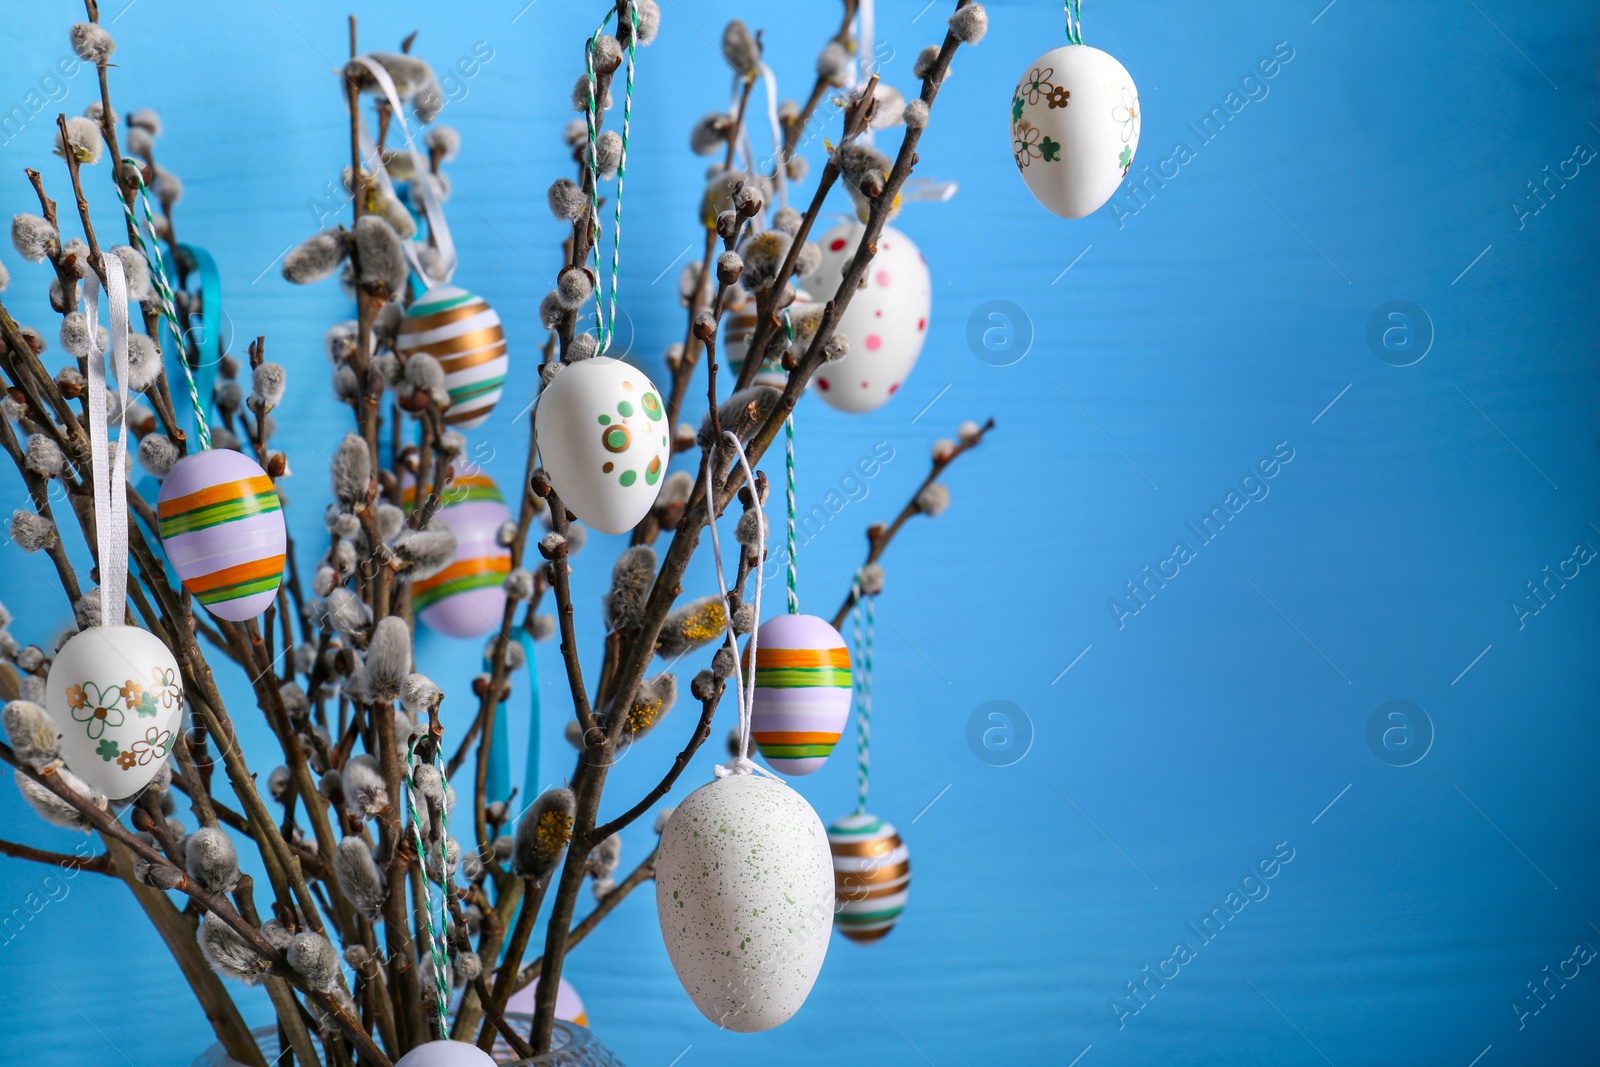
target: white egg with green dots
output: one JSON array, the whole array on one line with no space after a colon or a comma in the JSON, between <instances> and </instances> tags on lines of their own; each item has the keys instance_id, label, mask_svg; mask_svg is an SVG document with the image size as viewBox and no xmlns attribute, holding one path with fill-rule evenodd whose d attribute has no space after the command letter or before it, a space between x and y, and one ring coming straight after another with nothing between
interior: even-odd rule
<instances>
[{"instance_id":1,"label":"white egg with green dots","mask_svg":"<svg viewBox=\"0 0 1600 1067\"><path fill-rule=\"evenodd\" d=\"M552 485L563 504L585 524L604 533L619 534L631 530L648 513L659 492L670 456L669 430L661 394L644 373L617 358L595 357L565 365L542 391L534 418L540 458Z\"/></svg>"}]
</instances>

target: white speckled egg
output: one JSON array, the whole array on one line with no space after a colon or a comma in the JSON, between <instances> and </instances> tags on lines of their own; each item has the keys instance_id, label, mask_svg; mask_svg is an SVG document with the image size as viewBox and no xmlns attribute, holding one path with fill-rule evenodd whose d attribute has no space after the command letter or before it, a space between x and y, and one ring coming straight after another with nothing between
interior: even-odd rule
<instances>
[{"instance_id":1,"label":"white speckled egg","mask_svg":"<svg viewBox=\"0 0 1600 1067\"><path fill-rule=\"evenodd\" d=\"M166 644L149 632L133 626L105 626L86 629L64 644L51 664L46 682L46 709L61 735L61 753L73 772L112 801L129 798L140 792L166 763L181 719L183 695L178 667Z\"/></svg>"},{"instance_id":2,"label":"white speckled egg","mask_svg":"<svg viewBox=\"0 0 1600 1067\"><path fill-rule=\"evenodd\" d=\"M534 417L540 457L554 489L564 504L586 524L605 533L620 534L630 530L646 515L656 499L670 458L669 430L660 393L644 373L617 358L595 357L566 365L542 391Z\"/></svg>"},{"instance_id":3,"label":"white speckled egg","mask_svg":"<svg viewBox=\"0 0 1600 1067\"><path fill-rule=\"evenodd\" d=\"M927 265L916 245L895 228L885 226L878 239L877 252L868 266L865 287L856 292L840 321L839 331L849 337L850 351L841 359L824 364L814 376L816 390L827 404L846 413L866 413L881 407L899 389L917 361L927 333L931 302L931 284ZM832 229L818 241L823 255L818 269L803 279L804 287L819 299L832 299L858 246L865 227L853 222Z\"/></svg>"},{"instance_id":4,"label":"white speckled egg","mask_svg":"<svg viewBox=\"0 0 1600 1067\"><path fill-rule=\"evenodd\" d=\"M1065 218L1081 218L1098 209L1113 195L1129 169L1139 141L1141 118L1137 89L1125 68L1108 53L1086 45L1068 45L1045 53L1027 67L1010 101L1010 125L1014 159L1031 193L1052 212Z\"/></svg>"},{"instance_id":5,"label":"white speckled egg","mask_svg":"<svg viewBox=\"0 0 1600 1067\"><path fill-rule=\"evenodd\" d=\"M740 774L717 779L695 791L676 807L662 834L656 864L656 896L663 939L680 982L701 1013L720 1027L743 1033L764 1031L784 1023L800 1009L818 976L827 951L834 910L834 875L826 830L811 806L787 785L762 775Z\"/></svg>"}]
</instances>

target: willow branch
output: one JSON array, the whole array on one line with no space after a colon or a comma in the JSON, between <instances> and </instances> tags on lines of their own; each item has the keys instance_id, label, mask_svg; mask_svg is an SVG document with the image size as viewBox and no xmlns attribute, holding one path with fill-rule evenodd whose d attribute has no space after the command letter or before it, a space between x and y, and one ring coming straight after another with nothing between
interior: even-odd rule
<instances>
[{"instance_id":1,"label":"willow branch","mask_svg":"<svg viewBox=\"0 0 1600 1067\"><path fill-rule=\"evenodd\" d=\"M0 838L0 855L66 868L89 871L115 877L116 873L110 855L103 853L87 857L44 850L6 840Z\"/></svg>"},{"instance_id":2,"label":"willow branch","mask_svg":"<svg viewBox=\"0 0 1600 1067\"><path fill-rule=\"evenodd\" d=\"M566 943L566 951L570 952L576 946L640 884L653 878L658 849L653 849L647 857L622 881L603 897L593 911L569 931ZM524 967L518 974L512 988L513 993L524 988L538 977L544 959L540 957Z\"/></svg>"},{"instance_id":3,"label":"willow branch","mask_svg":"<svg viewBox=\"0 0 1600 1067\"><path fill-rule=\"evenodd\" d=\"M596 845L638 819L670 791L694 755L709 737L712 721L725 687L723 682L710 697L702 701L702 712L694 731L661 780L645 797L619 816L591 831L588 835L590 845Z\"/></svg>"},{"instance_id":4,"label":"willow branch","mask_svg":"<svg viewBox=\"0 0 1600 1067\"><path fill-rule=\"evenodd\" d=\"M228 926L278 974L297 986L325 1012L331 1015L357 1048L378 1067L392 1067L392 1063L373 1042L364 1029L331 994L304 988L304 981L289 965L286 957L265 938L257 928L244 919L226 898L208 892L190 880L186 872L121 825L117 819L65 784L51 767L40 772L19 759L9 745L0 743L0 759L77 810L94 829L124 846L150 864L172 890L183 893Z\"/></svg>"},{"instance_id":5,"label":"willow branch","mask_svg":"<svg viewBox=\"0 0 1600 1067\"><path fill-rule=\"evenodd\" d=\"M862 567L870 565L878 560L899 531L909 519L922 512L917 503L923 491L935 482L949 465L962 454L982 443L983 437L996 425L991 417L974 436L957 444L948 452L935 457L929 474L912 494L910 499L888 527L876 523L868 529L869 550ZM858 587L853 581L850 590L832 620L832 625L837 629L843 625L848 613L858 599Z\"/></svg>"}]
</instances>

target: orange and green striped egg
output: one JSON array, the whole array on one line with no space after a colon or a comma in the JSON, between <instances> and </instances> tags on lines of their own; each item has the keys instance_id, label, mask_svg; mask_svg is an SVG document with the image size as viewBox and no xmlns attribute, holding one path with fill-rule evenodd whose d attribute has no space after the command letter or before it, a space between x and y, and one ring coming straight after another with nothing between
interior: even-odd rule
<instances>
[{"instance_id":1,"label":"orange and green striped egg","mask_svg":"<svg viewBox=\"0 0 1600 1067\"><path fill-rule=\"evenodd\" d=\"M412 604L420 621L437 632L454 637L482 636L499 627L505 608L504 580L510 570L510 549L497 542L498 528L512 517L496 484L485 474L479 472L456 476L441 494L442 503L432 522L445 526L458 539L455 560L442 571L411 583ZM408 477L402 487L402 507L408 514L415 506L415 485Z\"/></svg>"},{"instance_id":2,"label":"orange and green striped egg","mask_svg":"<svg viewBox=\"0 0 1600 1067\"><path fill-rule=\"evenodd\" d=\"M272 601L280 585L285 561L286 534L281 504L270 477L251 458L231 449L212 449L184 457L164 479L157 501L159 532L167 557L185 587L211 614L228 621L242 621L259 615Z\"/></svg>"},{"instance_id":3,"label":"orange and green striped egg","mask_svg":"<svg viewBox=\"0 0 1600 1067\"><path fill-rule=\"evenodd\" d=\"M848 719L852 699L850 655L842 637L827 621L812 615L793 614L776 616L761 625L757 633L751 730L760 754L775 771L795 775L809 774L822 766L838 742Z\"/></svg>"}]
</instances>

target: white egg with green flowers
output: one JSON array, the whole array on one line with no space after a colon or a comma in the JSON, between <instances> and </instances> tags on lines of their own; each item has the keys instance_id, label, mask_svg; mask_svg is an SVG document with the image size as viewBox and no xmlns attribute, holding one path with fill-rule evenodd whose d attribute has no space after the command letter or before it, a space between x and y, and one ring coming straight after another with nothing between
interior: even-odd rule
<instances>
[{"instance_id":1,"label":"white egg with green flowers","mask_svg":"<svg viewBox=\"0 0 1600 1067\"><path fill-rule=\"evenodd\" d=\"M1141 113L1137 89L1125 68L1105 51L1086 45L1072 44L1048 51L1026 67L1011 96L1009 115L1013 158L1032 195L1051 212L1066 218L1083 218L1098 209L1113 195L1130 168L1140 139Z\"/></svg>"}]
</instances>

